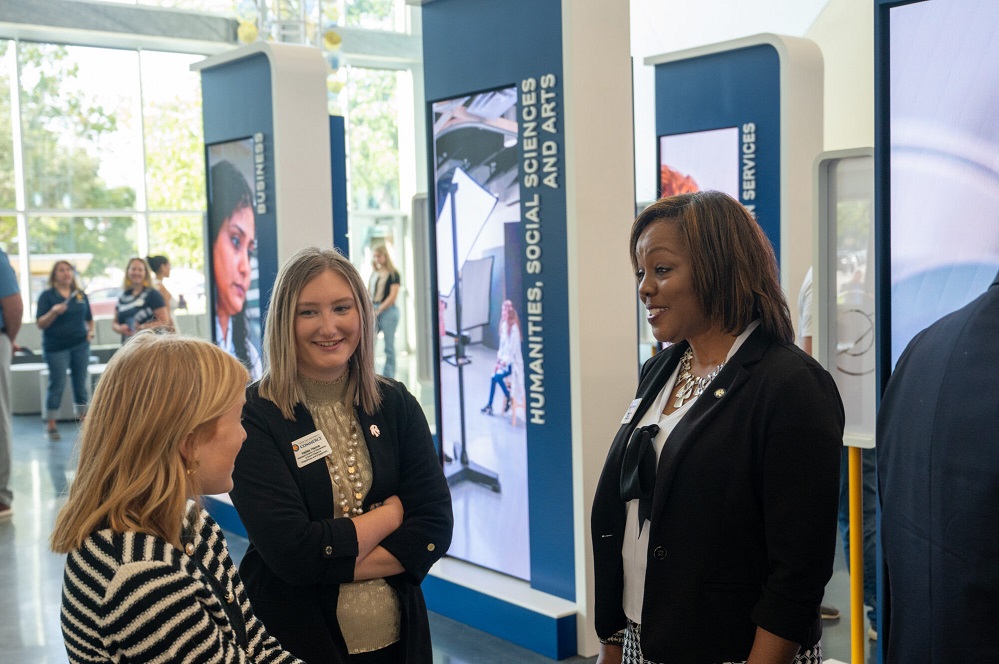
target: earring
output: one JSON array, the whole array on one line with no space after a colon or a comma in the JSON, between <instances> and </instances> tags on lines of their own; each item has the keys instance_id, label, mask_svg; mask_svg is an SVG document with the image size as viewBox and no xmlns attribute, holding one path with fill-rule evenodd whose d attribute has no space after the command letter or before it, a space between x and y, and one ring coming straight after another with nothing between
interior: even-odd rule
<instances>
[{"instance_id":1,"label":"earring","mask_svg":"<svg viewBox=\"0 0 999 664\"><path fill-rule=\"evenodd\" d=\"M200 460L195 460L192 467L187 467L185 470L187 477L191 477L195 476L197 472L200 465Z\"/></svg>"}]
</instances>

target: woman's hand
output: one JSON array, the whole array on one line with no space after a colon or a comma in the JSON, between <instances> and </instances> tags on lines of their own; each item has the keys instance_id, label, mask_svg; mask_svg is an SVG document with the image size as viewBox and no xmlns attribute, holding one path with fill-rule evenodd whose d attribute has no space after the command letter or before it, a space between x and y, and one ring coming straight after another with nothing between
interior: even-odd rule
<instances>
[{"instance_id":1,"label":"woman's hand","mask_svg":"<svg viewBox=\"0 0 999 664\"><path fill-rule=\"evenodd\" d=\"M56 317L57 316L61 315L67 310L68 306L66 302L59 302L51 307L50 311L55 312Z\"/></svg>"},{"instance_id":2,"label":"woman's hand","mask_svg":"<svg viewBox=\"0 0 999 664\"><path fill-rule=\"evenodd\" d=\"M623 656L623 647L615 645L600 643L600 650L595 664L621 664Z\"/></svg>"}]
</instances>

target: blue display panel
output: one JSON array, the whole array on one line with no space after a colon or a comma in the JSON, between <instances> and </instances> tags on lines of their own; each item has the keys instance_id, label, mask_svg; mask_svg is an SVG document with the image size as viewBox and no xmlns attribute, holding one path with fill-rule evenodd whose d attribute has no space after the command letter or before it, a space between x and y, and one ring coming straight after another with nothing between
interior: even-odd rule
<instances>
[{"instance_id":1,"label":"blue display panel","mask_svg":"<svg viewBox=\"0 0 999 664\"><path fill-rule=\"evenodd\" d=\"M753 212L773 244L776 254L780 259L780 58L773 45L764 44L662 63L655 66L656 104L655 116L659 161L657 191L662 195L715 188L734 196Z\"/></svg>"},{"instance_id":2,"label":"blue display panel","mask_svg":"<svg viewBox=\"0 0 999 664\"><path fill-rule=\"evenodd\" d=\"M877 15L877 42L876 152L879 260L879 368L882 387L906 345L916 333L980 295L994 279L999 266L999 124L995 119L996 100L999 95L999 42L995 38L995 27L999 22L999 3L970 0L928 0L921 2L880 2Z\"/></svg>"},{"instance_id":3,"label":"blue display panel","mask_svg":"<svg viewBox=\"0 0 999 664\"><path fill-rule=\"evenodd\" d=\"M530 581L531 587L570 600L575 598L572 447L570 397L562 75L561 4L558 0L437 0L422 7L431 206L435 221L434 274L438 306L434 323L442 342L437 345L439 436L450 461L444 466L452 481L456 526L451 552L458 557ZM523 376L505 375L514 400L510 412L501 413L506 401L498 385L491 414L482 411L498 368L505 301L519 319L520 356L511 363ZM463 304L460 325L457 319L455 297ZM523 402L512 393L523 389Z\"/></svg>"},{"instance_id":4,"label":"blue display panel","mask_svg":"<svg viewBox=\"0 0 999 664\"><path fill-rule=\"evenodd\" d=\"M655 68L658 193L660 197L707 190L721 191L739 200L753 213L770 239L779 261L781 244L780 167L780 57L772 45L764 44L656 64ZM663 344L653 338L643 307L639 307L639 367Z\"/></svg>"},{"instance_id":5,"label":"blue display panel","mask_svg":"<svg viewBox=\"0 0 999 664\"><path fill-rule=\"evenodd\" d=\"M213 340L233 352L245 362L255 378L260 376L260 344L268 301L278 269L277 234L274 199L273 116L270 64L265 55L261 54L201 70L209 218L205 233L206 261L209 271ZM240 203L237 210L224 212L216 199L228 197L232 191L250 191L252 204L248 207ZM228 224L233 211L239 216L239 224Z\"/></svg>"}]
</instances>

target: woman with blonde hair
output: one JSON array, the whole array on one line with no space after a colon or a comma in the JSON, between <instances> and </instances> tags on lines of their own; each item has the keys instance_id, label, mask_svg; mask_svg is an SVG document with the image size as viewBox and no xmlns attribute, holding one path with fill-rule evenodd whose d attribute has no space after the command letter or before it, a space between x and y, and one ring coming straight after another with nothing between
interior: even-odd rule
<instances>
[{"instance_id":1,"label":"woman with blonde hair","mask_svg":"<svg viewBox=\"0 0 999 664\"><path fill-rule=\"evenodd\" d=\"M308 248L294 255L277 276L265 326L266 370L261 382L250 387L243 413L248 438L236 461L232 497L251 542L239 568L256 610L270 630L293 654L309 662L419 664L432 661L428 615L419 585L433 564L444 555L450 544L453 520L448 486L422 408L401 383L374 374L374 313L361 277L350 262L335 251Z\"/></svg>"},{"instance_id":2,"label":"woman with blonde hair","mask_svg":"<svg viewBox=\"0 0 999 664\"><path fill-rule=\"evenodd\" d=\"M140 330L160 326L169 325L169 314L163 296L154 288L151 269L142 257L132 257L128 261L122 285L123 291L115 308L115 316L111 324L112 330L121 335L123 343Z\"/></svg>"},{"instance_id":3,"label":"woman with blonde hair","mask_svg":"<svg viewBox=\"0 0 999 664\"><path fill-rule=\"evenodd\" d=\"M87 370L90 354L90 344L94 335L94 322L88 298L81 288L72 265L68 261L60 260L54 263L48 282L49 288L40 294L37 305L37 326L42 332L42 350L49 372L46 402L47 434L49 440L59 440L60 436L57 426L56 419L62 400L68 368L71 375L74 404L74 413L79 419L85 415L88 401Z\"/></svg>"},{"instance_id":4,"label":"woman with blonde hair","mask_svg":"<svg viewBox=\"0 0 999 664\"><path fill-rule=\"evenodd\" d=\"M179 662L192 660L226 662L297 662L266 631L253 612L229 554L220 528L198 504L196 496L230 491L234 460L246 435L240 423L247 372L235 358L207 342L148 331L139 334L112 357L98 386L80 434L79 466L66 503L60 512L50 541L54 551L68 554L63 590L62 629L70 662L125 661Z\"/></svg>"},{"instance_id":5,"label":"woman with blonde hair","mask_svg":"<svg viewBox=\"0 0 999 664\"><path fill-rule=\"evenodd\" d=\"M384 336L385 364L382 373L385 377L394 378L396 367L395 335L400 319L400 311L395 305L401 286L400 276L385 245L381 245L374 248L372 256L373 273L369 282L369 291L374 309L376 333L382 332Z\"/></svg>"},{"instance_id":6,"label":"woman with blonde hair","mask_svg":"<svg viewBox=\"0 0 999 664\"><path fill-rule=\"evenodd\" d=\"M491 415L493 411L492 406L496 388L500 387L505 397L503 413L508 413L513 404L514 397L523 403L523 375L522 334L519 317L510 299L503 301L500 325L500 343L497 352L497 359L491 381L488 399L481 412ZM509 377L511 381L512 394L506 383Z\"/></svg>"}]
</instances>

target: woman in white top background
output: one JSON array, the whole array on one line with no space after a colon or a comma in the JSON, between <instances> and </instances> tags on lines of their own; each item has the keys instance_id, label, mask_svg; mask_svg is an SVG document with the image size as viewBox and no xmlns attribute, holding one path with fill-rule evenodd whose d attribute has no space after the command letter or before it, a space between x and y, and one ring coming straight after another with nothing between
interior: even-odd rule
<instances>
[{"instance_id":1,"label":"woman in white top background","mask_svg":"<svg viewBox=\"0 0 999 664\"><path fill-rule=\"evenodd\" d=\"M502 307L502 315L500 325L500 342L497 354L497 360L491 380L488 402L480 411L491 415L493 411L492 406L497 385L501 390L505 398L503 413L509 412L514 399L523 400L522 389L523 376L522 335L519 317L511 300L504 300ZM511 382L512 392L505 382L509 378Z\"/></svg>"}]
</instances>

